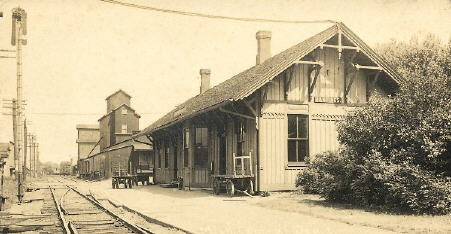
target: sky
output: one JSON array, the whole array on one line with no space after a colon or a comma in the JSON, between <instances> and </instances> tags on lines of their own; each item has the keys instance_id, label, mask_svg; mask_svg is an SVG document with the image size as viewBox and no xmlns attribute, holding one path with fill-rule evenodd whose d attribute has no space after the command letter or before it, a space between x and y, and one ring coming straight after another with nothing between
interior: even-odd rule
<instances>
[{"instance_id":1,"label":"sky","mask_svg":"<svg viewBox=\"0 0 451 234\"><path fill-rule=\"evenodd\" d=\"M10 45L11 29L11 9L20 5L28 14L28 45L24 46L23 70L24 94L26 101L26 117L31 123L29 130L38 137L41 161L59 162L77 157L76 124L96 124L99 118L106 113L106 97L121 88L132 96L131 106L141 115L140 128L144 128L176 106L199 92L200 81L199 68L211 68L211 82L213 86L254 65L257 47L255 33L259 30L272 30L271 51L273 55L332 25L328 24L289 24L233 21L186 16L126 7L95 0L0 0L0 9L4 16L0 21L0 49L15 49ZM400 41L408 40L415 33L434 33L443 41L451 40L451 1L443 0L414 1L380 0L369 1L361 0L322 1L312 0L227 0L172 1L160 0L122 0L126 2L140 4L159 8L228 16L294 20L340 20L372 47L393 39ZM15 59L0 59L0 99L10 99L16 96L16 70ZM12 118L8 115L0 115L0 142L12 141ZM1 51L0 55L9 55ZM9 110L2 109L3 114Z\"/></svg>"}]
</instances>

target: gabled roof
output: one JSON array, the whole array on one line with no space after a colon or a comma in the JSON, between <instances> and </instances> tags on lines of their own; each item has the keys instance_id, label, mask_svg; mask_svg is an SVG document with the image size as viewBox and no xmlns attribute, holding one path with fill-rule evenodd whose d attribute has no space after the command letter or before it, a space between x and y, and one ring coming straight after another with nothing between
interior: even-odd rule
<instances>
[{"instance_id":1,"label":"gabled roof","mask_svg":"<svg viewBox=\"0 0 451 234\"><path fill-rule=\"evenodd\" d=\"M107 100L113 96L114 96L119 93L122 93L130 98L132 97L127 93L121 89L120 89L118 90L112 94L108 96L105 100Z\"/></svg>"},{"instance_id":2,"label":"gabled roof","mask_svg":"<svg viewBox=\"0 0 451 234\"><path fill-rule=\"evenodd\" d=\"M171 125L175 123L226 104L233 101L237 101L247 97L260 88L279 74L288 68L295 62L305 56L323 43L330 39L340 31L354 43L369 57L387 73L395 82L399 84L401 80L400 76L378 55L347 27L341 23L337 23L323 31L280 53L268 59L261 64L252 67L219 84L203 93L189 99L161 118L140 132L137 136L148 134Z\"/></svg>"},{"instance_id":3,"label":"gabled roof","mask_svg":"<svg viewBox=\"0 0 451 234\"><path fill-rule=\"evenodd\" d=\"M108 113L102 116L98 121L102 120L105 117L109 115L122 107L125 107L130 110L133 111L133 112L139 119L141 116L135 112L137 111L131 107L127 104L123 103L125 104L122 104L114 109Z\"/></svg>"},{"instance_id":4,"label":"gabled roof","mask_svg":"<svg viewBox=\"0 0 451 234\"><path fill-rule=\"evenodd\" d=\"M153 149L153 144L147 137L143 136L139 137L135 137L133 138L131 137L127 138L124 140L113 145L111 145L103 149L103 151L98 152L94 154L90 154L94 151L91 151L89 155L85 158L82 160L87 159L105 153L125 148L132 147L134 151L152 151Z\"/></svg>"}]
</instances>

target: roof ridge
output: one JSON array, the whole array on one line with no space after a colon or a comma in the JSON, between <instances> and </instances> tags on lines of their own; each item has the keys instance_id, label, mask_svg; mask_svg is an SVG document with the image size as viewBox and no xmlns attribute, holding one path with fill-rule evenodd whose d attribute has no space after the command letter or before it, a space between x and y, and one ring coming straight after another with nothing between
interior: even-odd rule
<instances>
[{"instance_id":1,"label":"roof ridge","mask_svg":"<svg viewBox=\"0 0 451 234\"><path fill-rule=\"evenodd\" d=\"M120 92L124 93L124 94L130 98L132 97L128 94L128 93L121 89L118 90L111 94L107 97L106 98L105 100L107 100L114 95Z\"/></svg>"},{"instance_id":2,"label":"roof ridge","mask_svg":"<svg viewBox=\"0 0 451 234\"><path fill-rule=\"evenodd\" d=\"M400 83L397 79L399 76L392 68L365 43L341 22L337 22L324 30L304 40L273 56L262 63L251 67L216 85L205 92L197 95L188 99L141 131L138 135L144 135L175 123L204 111L215 108L228 102L240 100L250 95L265 84L277 76L292 65L295 61L305 56L323 43L331 38L341 30L345 35L365 52L368 57L376 62L392 77L394 81ZM182 110L182 111L175 116L176 112Z\"/></svg>"},{"instance_id":3,"label":"roof ridge","mask_svg":"<svg viewBox=\"0 0 451 234\"><path fill-rule=\"evenodd\" d=\"M142 117L137 113L136 113L137 111L129 105L125 103L122 104L113 109L109 112L105 114L100 118L98 119L100 120L102 119L113 112L119 109L120 107L125 106L132 110L134 113L136 115L140 117Z\"/></svg>"}]
</instances>

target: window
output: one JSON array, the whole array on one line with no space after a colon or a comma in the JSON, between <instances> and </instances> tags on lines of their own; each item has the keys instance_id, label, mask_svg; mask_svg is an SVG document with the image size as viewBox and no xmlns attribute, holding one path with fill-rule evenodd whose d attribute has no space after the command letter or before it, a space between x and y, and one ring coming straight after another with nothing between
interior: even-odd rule
<instances>
[{"instance_id":1,"label":"window","mask_svg":"<svg viewBox=\"0 0 451 234\"><path fill-rule=\"evenodd\" d=\"M121 131L121 133L127 133L128 132L127 125L128 124L122 124Z\"/></svg>"},{"instance_id":2,"label":"window","mask_svg":"<svg viewBox=\"0 0 451 234\"><path fill-rule=\"evenodd\" d=\"M123 114L121 115L126 115L127 113L127 109L125 108L123 108L121 112Z\"/></svg>"},{"instance_id":3,"label":"window","mask_svg":"<svg viewBox=\"0 0 451 234\"><path fill-rule=\"evenodd\" d=\"M204 168L208 167L208 128L196 128L195 131L195 141L194 162L194 166L200 168Z\"/></svg>"},{"instance_id":4,"label":"window","mask_svg":"<svg viewBox=\"0 0 451 234\"><path fill-rule=\"evenodd\" d=\"M305 158L309 153L308 144L309 146L308 137L308 115L290 115L289 113L288 118L288 162L304 162Z\"/></svg>"},{"instance_id":5,"label":"window","mask_svg":"<svg viewBox=\"0 0 451 234\"><path fill-rule=\"evenodd\" d=\"M169 158L169 142L167 141L165 141L165 146L164 150L165 148L164 157L164 164L165 168L168 168L169 166L168 160Z\"/></svg>"},{"instance_id":6,"label":"window","mask_svg":"<svg viewBox=\"0 0 451 234\"><path fill-rule=\"evenodd\" d=\"M189 130L190 129L186 128L184 130L184 136L183 140L184 144L183 143L184 153L183 151L184 157L184 167L188 167L189 165L189 134Z\"/></svg>"},{"instance_id":7,"label":"window","mask_svg":"<svg viewBox=\"0 0 451 234\"><path fill-rule=\"evenodd\" d=\"M246 138L246 122L243 120L239 119L235 124L236 124L235 131L236 129L237 139L237 152L238 156L248 155L248 152L246 152L245 144Z\"/></svg>"}]
</instances>

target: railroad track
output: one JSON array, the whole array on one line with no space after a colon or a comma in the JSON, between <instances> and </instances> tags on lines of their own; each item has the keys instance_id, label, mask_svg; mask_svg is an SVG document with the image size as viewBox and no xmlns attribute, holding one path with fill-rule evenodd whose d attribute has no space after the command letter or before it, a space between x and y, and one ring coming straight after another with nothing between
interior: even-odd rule
<instances>
[{"instance_id":1,"label":"railroad track","mask_svg":"<svg viewBox=\"0 0 451 234\"><path fill-rule=\"evenodd\" d=\"M94 197L83 194L75 188L67 185L64 187L49 187L54 202L57 209L59 218L65 233L71 234L78 233L190 233L186 231L175 227L171 227L163 223L153 222L137 215L125 209L118 208L113 206L108 202L99 202Z\"/></svg>"},{"instance_id":2,"label":"railroad track","mask_svg":"<svg viewBox=\"0 0 451 234\"><path fill-rule=\"evenodd\" d=\"M80 193L73 188L67 186L67 188L48 188L51 190L52 196L58 211L58 215L63 227L65 233L127 233L152 233L152 232L139 227L124 220L119 217L105 208L93 199Z\"/></svg>"}]
</instances>

